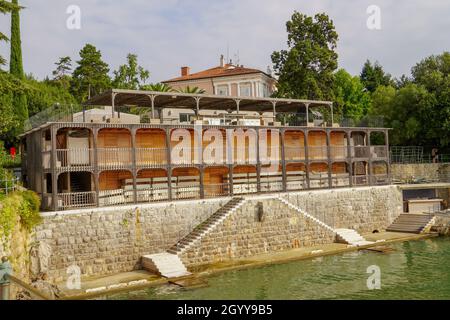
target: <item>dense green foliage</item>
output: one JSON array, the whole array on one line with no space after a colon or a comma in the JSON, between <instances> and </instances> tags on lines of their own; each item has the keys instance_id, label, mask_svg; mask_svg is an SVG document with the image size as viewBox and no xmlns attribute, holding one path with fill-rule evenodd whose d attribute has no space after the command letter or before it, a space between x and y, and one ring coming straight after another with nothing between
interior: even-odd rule
<instances>
[{"instance_id":1,"label":"dense green foliage","mask_svg":"<svg viewBox=\"0 0 450 320\"><path fill-rule=\"evenodd\" d=\"M178 90L176 91L182 93L199 94L204 94L205 92L205 90L195 86L196 87L190 87L188 86Z\"/></svg>"},{"instance_id":2,"label":"dense green foliage","mask_svg":"<svg viewBox=\"0 0 450 320\"><path fill-rule=\"evenodd\" d=\"M149 71L138 65L137 59L137 55L133 54L128 54L127 59L127 64L121 65L118 70L114 71L114 79L112 83L113 88L125 89L129 89L134 90L142 88L144 86L150 75Z\"/></svg>"},{"instance_id":3,"label":"dense green foliage","mask_svg":"<svg viewBox=\"0 0 450 320\"><path fill-rule=\"evenodd\" d=\"M276 51L272 53L272 61L274 65L275 74L279 76L277 96L283 97L324 100L333 98L333 73L338 66L336 49L338 38L333 22L326 14L316 14L313 18L296 11L286 24L288 36L288 50Z\"/></svg>"},{"instance_id":4,"label":"dense green foliage","mask_svg":"<svg viewBox=\"0 0 450 320\"><path fill-rule=\"evenodd\" d=\"M19 220L20 226L29 231L35 226L42 222L42 218L39 212L40 200L37 194L32 191L15 191L2 198L0 201L0 237L5 238L9 236Z\"/></svg>"},{"instance_id":5,"label":"dense green foliage","mask_svg":"<svg viewBox=\"0 0 450 320\"><path fill-rule=\"evenodd\" d=\"M24 80L24 75L22 57L20 26L20 18L18 4L18 0L12 0L12 4L17 7L12 10L11 19L11 39L10 62L10 73L20 80ZM12 109L17 120L17 124L14 128L15 133L18 134L22 132L24 122L28 117L28 112L26 95L21 92L14 92L12 95Z\"/></svg>"},{"instance_id":6,"label":"dense green foliage","mask_svg":"<svg viewBox=\"0 0 450 320\"><path fill-rule=\"evenodd\" d=\"M0 0L0 13L3 14L9 13L13 11L15 9L17 9L17 5L5 0ZM9 40L7 36L4 33L0 32L0 41L7 41ZM6 63L5 59L1 56L0 57L0 66L5 64Z\"/></svg>"},{"instance_id":7,"label":"dense green foliage","mask_svg":"<svg viewBox=\"0 0 450 320\"><path fill-rule=\"evenodd\" d=\"M380 86L386 86L394 84L392 80L390 74L385 73L381 65L376 61L373 65L368 59L364 65L360 75L361 82L368 91L372 93Z\"/></svg>"},{"instance_id":8,"label":"dense green foliage","mask_svg":"<svg viewBox=\"0 0 450 320\"><path fill-rule=\"evenodd\" d=\"M111 87L111 80L108 74L109 70L108 64L103 61L101 52L94 46L90 44L86 44L80 52L80 60L77 61L77 66L73 72L71 84L71 91L79 103L80 102L84 101L89 97L99 94Z\"/></svg>"}]
</instances>

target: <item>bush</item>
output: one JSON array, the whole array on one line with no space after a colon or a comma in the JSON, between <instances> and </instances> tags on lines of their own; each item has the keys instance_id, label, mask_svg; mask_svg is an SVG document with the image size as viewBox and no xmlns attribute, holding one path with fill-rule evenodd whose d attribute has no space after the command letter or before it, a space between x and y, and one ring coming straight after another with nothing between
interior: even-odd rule
<instances>
[{"instance_id":1,"label":"bush","mask_svg":"<svg viewBox=\"0 0 450 320\"><path fill-rule=\"evenodd\" d=\"M20 225L29 231L35 226L42 222L42 218L39 211L40 205L40 200L37 194L31 191L16 191L6 196L1 200L0 219L0 236L4 237L8 237L11 233L15 226L18 218L20 219Z\"/></svg>"}]
</instances>

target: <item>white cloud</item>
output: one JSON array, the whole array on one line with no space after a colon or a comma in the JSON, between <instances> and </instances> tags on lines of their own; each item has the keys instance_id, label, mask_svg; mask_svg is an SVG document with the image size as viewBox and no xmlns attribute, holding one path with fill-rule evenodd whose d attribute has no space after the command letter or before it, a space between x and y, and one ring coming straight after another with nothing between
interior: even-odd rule
<instances>
[{"instance_id":1,"label":"white cloud","mask_svg":"<svg viewBox=\"0 0 450 320\"><path fill-rule=\"evenodd\" d=\"M286 40L285 23L295 9L310 15L319 12L326 12L333 20L340 37L338 48L340 66L355 74L359 73L362 65L367 58L380 61L387 71L397 76L408 73L413 64L426 56L448 50L450 23L450 3L445 0L422 1L416 0L348 0L344 1L320 0L313 1L233 0L224 1L198 0L129 0L125 2L117 0L44 0L39 1L23 0L22 4L27 7L21 14L25 71L34 73L41 78L50 74L58 57L68 55L78 60L78 52L85 43L89 42L97 46L112 69L124 62L126 54L130 52L138 54L140 62L151 71L151 81L159 81L178 75L180 65L190 65L193 71L217 65L220 53L226 54L228 43L231 57L239 50L240 63L265 70L270 63L270 53L285 47ZM382 31L371 31L366 28L366 8L371 4L379 5L382 11ZM73 3L81 7L82 13L82 29L78 31L66 29L66 8ZM9 17L0 17L0 29L7 34L9 29ZM0 43L0 55L9 56L7 44Z\"/></svg>"}]
</instances>

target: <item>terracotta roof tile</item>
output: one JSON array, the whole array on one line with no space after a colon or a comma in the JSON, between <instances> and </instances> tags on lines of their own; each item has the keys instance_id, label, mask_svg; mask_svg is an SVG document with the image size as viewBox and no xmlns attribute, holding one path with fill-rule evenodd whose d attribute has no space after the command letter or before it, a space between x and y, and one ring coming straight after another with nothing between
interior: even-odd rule
<instances>
[{"instance_id":1,"label":"terracotta roof tile","mask_svg":"<svg viewBox=\"0 0 450 320\"><path fill-rule=\"evenodd\" d=\"M177 77L169 80L162 81L163 83L168 82L184 81L189 80L193 80L207 78L229 76L246 74L261 73L268 75L261 70L237 66L235 66L227 63L224 67L220 67L220 66L212 68L195 73L184 76Z\"/></svg>"}]
</instances>

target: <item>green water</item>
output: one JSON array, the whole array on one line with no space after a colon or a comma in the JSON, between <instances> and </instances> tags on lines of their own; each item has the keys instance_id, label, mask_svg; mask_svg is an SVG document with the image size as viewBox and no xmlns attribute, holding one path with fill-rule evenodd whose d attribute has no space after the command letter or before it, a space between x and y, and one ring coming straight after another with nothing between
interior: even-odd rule
<instances>
[{"instance_id":1,"label":"green water","mask_svg":"<svg viewBox=\"0 0 450 320\"><path fill-rule=\"evenodd\" d=\"M435 238L433 239L398 243L390 245L395 251L388 253L379 253L368 251L359 251L278 265L229 272L208 278L209 287L189 290L169 285L108 297L112 299L271 299L450 299L450 238ZM381 289L369 290L367 286L367 268L372 265L379 266L381 273Z\"/></svg>"}]
</instances>

